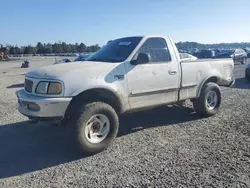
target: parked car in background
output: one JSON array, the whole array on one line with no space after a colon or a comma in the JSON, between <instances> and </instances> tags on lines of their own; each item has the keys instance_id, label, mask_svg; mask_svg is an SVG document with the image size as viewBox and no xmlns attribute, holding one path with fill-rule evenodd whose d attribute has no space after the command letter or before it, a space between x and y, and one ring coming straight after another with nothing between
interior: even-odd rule
<instances>
[{"instance_id":1,"label":"parked car in background","mask_svg":"<svg viewBox=\"0 0 250 188\"><path fill-rule=\"evenodd\" d=\"M65 59L62 59L58 61L57 61L53 64L60 64L67 63L71 62L71 60L67 58L63 58Z\"/></svg>"},{"instance_id":2,"label":"parked car in background","mask_svg":"<svg viewBox=\"0 0 250 188\"><path fill-rule=\"evenodd\" d=\"M188 53L188 51L183 49L178 49L179 53Z\"/></svg>"},{"instance_id":3,"label":"parked car in background","mask_svg":"<svg viewBox=\"0 0 250 188\"><path fill-rule=\"evenodd\" d=\"M249 81L250 79L250 64L248 64L245 70L245 76Z\"/></svg>"},{"instance_id":4,"label":"parked car in background","mask_svg":"<svg viewBox=\"0 0 250 188\"><path fill-rule=\"evenodd\" d=\"M77 53L72 53L71 56L78 57L80 55Z\"/></svg>"},{"instance_id":5,"label":"parked car in background","mask_svg":"<svg viewBox=\"0 0 250 188\"><path fill-rule=\"evenodd\" d=\"M236 49L232 55L231 57L232 57L235 63L237 63L246 64L247 62L247 53L242 49Z\"/></svg>"},{"instance_id":6,"label":"parked car in background","mask_svg":"<svg viewBox=\"0 0 250 188\"><path fill-rule=\"evenodd\" d=\"M79 61L84 61L91 55L89 54L85 54L83 55L79 55L74 61L74 62Z\"/></svg>"},{"instance_id":7,"label":"parked car in background","mask_svg":"<svg viewBox=\"0 0 250 188\"><path fill-rule=\"evenodd\" d=\"M237 49L233 50L223 50L218 53L217 52L216 58L233 58L235 64L236 63L246 64L247 60L247 54L245 50L241 49Z\"/></svg>"},{"instance_id":8,"label":"parked car in background","mask_svg":"<svg viewBox=\"0 0 250 188\"><path fill-rule=\"evenodd\" d=\"M199 58L200 59L211 58L215 58L215 51L214 50L210 50L204 49L205 50L201 50L193 54L195 56Z\"/></svg>"},{"instance_id":9,"label":"parked car in background","mask_svg":"<svg viewBox=\"0 0 250 188\"><path fill-rule=\"evenodd\" d=\"M83 55L79 55L76 59L72 60L71 60L67 58L65 58L54 63L55 64L60 64L67 63L71 62L84 61L91 55L89 54L85 54Z\"/></svg>"},{"instance_id":10,"label":"parked car in background","mask_svg":"<svg viewBox=\"0 0 250 188\"><path fill-rule=\"evenodd\" d=\"M222 50L216 54L216 58L233 58L231 57L234 52L234 50Z\"/></svg>"},{"instance_id":11,"label":"parked car in background","mask_svg":"<svg viewBox=\"0 0 250 188\"><path fill-rule=\"evenodd\" d=\"M198 58L190 54L186 53L180 53L180 57L182 61L188 61L197 60Z\"/></svg>"},{"instance_id":12,"label":"parked car in background","mask_svg":"<svg viewBox=\"0 0 250 188\"><path fill-rule=\"evenodd\" d=\"M126 113L185 101L189 99L193 102L195 111L200 115L206 117L215 115L219 110L222 100L220 85L231 87L234 83L234 79L233 72L234 64L232 59L221 59L198 60L188 62L180 60L180 55L173 41L168 36L146 36L142 37L129 37L113 40L87 59L84 63L70 63L52 66L46 66L39 69L27 73L25 79L25 85L24 89L17 91L16 94L18 98L18 110L24 115L32 119L41 120L46 120L51 119L63 121L65 125L72 126L72 129L80 147L87 155L99 152L107 148L112 142L117 135L119 127L119 115Z\"/></svg>"},{"instance_id":13,"label":"parked car in background","mask_svg":"<svg viewBox=\"0 0 250 188\"><path fill-rule=\"evenodd\" d=\"M197 53L199 50L200 49L194 48L193 48L189 50L191 54Z\"/></svg>"},{"instance_id":14,"label":"parked car in background","mask_svg":"<svg viewBox=\"0 0 250 188\"><path fill-rule=\"evenodd\" d=\"M247 57L250 58L250 48L246 48L244 49L247 54Z\"/></svg>"}]
</instances>

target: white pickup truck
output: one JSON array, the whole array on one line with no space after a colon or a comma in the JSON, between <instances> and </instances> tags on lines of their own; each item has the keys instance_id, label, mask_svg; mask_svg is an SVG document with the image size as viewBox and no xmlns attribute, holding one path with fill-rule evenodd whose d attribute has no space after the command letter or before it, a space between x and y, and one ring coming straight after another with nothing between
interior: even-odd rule
<instances>
[{"instance_id":1,"label":"white pickup truck","mask_svg":"<svg viewBox=\"0 0 250 188\"><path fill-rule=\"evenodd\" d=\"M189 99L193 102L194 108L197 114L204 116L213 116L218 110L221 103L221 94L219 85L231 87L234 83L233 70L234 66L233 59L181 61L180 56L174 42L167 36L139 36L122 38L111 41L100 50L83 62L75 62L67 64L63 64L47 66L27 73L25 80L25 89L16 92L18 99L18 111L31 119L39 120L58 119L65 123L75 127L76 137L81 149L88 154L93 154L101 151L108 147L117 134L119 125L118 115L126 113L175 103Z\"/></svg>"}]
</instances>

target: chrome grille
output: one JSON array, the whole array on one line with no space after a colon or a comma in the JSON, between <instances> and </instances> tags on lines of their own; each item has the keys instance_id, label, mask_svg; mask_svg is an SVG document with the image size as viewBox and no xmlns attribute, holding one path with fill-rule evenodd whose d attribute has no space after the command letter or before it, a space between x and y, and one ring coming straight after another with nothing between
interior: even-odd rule
<instances>
[{"instance_id":1,"label":"chrome grille","mask_svg":"<svg viewBox=\"0 0 250 188\"><path fill-rule=\"evenodd\" d=\"M33 83L33 81L26 79L25 80L25 90L30 93L32 93Z\"/></svg>"}]
</instances>

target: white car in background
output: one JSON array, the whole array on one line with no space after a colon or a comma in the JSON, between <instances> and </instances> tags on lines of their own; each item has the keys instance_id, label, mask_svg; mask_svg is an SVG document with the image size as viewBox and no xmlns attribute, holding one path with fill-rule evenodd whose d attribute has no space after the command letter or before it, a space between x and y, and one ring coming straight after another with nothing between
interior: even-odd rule
<instances>
[{"instance_id":1,"label":"white car in background","mask_svg":"<svg viewBox=\"0 0 250 188\"><path fill-rule=\"evenodd\" d=\"M188 61L197 60L198 58L190 54L186 53L180 53L180 57L182 61Z\"/></svg>"}]
</instances>

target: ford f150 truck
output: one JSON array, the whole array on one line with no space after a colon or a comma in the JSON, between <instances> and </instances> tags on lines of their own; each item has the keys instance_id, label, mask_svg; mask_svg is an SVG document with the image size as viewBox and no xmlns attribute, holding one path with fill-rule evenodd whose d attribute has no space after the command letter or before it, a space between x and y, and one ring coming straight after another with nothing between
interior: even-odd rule
<instances>
[{"instance_id":1,"label":"ford f150 truck","mask_svg":"<svg viewBox=\"0 0 250 188\"><path fill-rule=\"evenodd\" d=\"M233 70L234 64L232 59L223 59L217 60L213 59L189 61L181 61L178 51L173 41L168 36L139 36L122 38L111 41L84 62L75 62L68 64L63 64L47 66L27 73L25 80L25 88L16 92L18 99L18 110L24 115L35 120L59 119L64 123L74 127L77 140L82 150L87 154L93 154L101 151L107 148L117 134L119 125L119 121L118 116L121 114L175 103L189 99L193 102L194 109L197 114L208 117L216 114L219 109L221 102L221 92L219 86L230 86L234 84Z\"/></svg>"}]
</instances>

